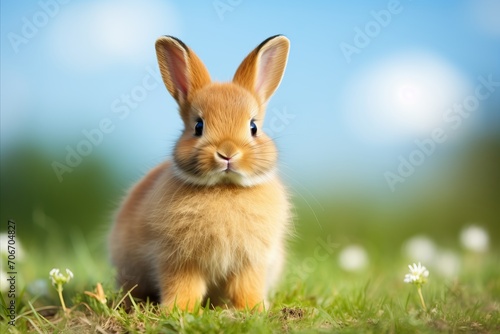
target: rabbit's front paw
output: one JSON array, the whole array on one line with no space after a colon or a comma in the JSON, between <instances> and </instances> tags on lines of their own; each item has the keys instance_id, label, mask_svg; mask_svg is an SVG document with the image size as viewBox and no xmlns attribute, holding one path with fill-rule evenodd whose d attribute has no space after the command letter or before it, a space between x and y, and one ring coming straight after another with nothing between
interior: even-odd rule
<instances>
[{"instance_id":1,"label":"rabbit's front paw","mask_svg":"<svg viewBox=\"0 0 500 334\"><path fill-rule=\"evenodd\" d=\"M192 312L197 304L199 305L207 291L207 286L205 281L198 271L191 269L182 269L174 273L169 273L162 278L161 283L161 303L170 311L176 306L180 309Z\"/></svg>"},{"instance_id":2,"label":"rabbit's front paw","mask_svg":"<svg viewBox=\"0 0 500 334\"><path fill-rule=\"evenodd\" d=\"M227 293L233 305L236 309L248 309L260 312L264 311L265 307L264 303L265 299L265 271L258 268L248 266L238 273L231 276L228 281L227 286Z\"/></svg>"}]
</instances>

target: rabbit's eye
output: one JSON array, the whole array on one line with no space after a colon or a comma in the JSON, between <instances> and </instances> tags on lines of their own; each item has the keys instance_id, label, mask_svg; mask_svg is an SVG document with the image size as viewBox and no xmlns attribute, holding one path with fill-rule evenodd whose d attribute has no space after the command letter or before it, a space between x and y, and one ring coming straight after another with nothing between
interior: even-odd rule
<instances>
[{"instance_id":1,"label":"rabbit's eye","mask_svg":"<svg viewBox=\"0 0 500 334\"><path fill-rule=\"evenodd\" d=\"M203 125L204 127L203 120L200 118L198 118L196 123L195 126L195 136L201 136L203 132Z\"/></svg>"},{"instance_id":2,"label":"rabbit's eye","mask_svg":"<svg viewBox=\"0 0 500 334\"><path fill-rule=\"evenodd\" d=\"M256 136L257 132L257 127L253 120L250 123L251 134L252 136Z\"/></svg>"}]
</instances>

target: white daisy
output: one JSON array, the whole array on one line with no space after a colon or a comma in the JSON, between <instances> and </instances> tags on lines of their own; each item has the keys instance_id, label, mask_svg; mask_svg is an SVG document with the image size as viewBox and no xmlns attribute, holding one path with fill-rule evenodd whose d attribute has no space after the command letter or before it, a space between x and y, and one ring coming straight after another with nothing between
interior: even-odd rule
<instances>
[{"instance_id":1,"label":"white daisy","mask_svg":"<svg viewBox=\"0 0 500 334\"><path fill-rule=\"evenodd\" d=\"M70 281L74 276L70 269L66 269L66 275L62 274L59 269L54 268L50 271L49 276L52 281L52 284L55 286L60 284L64 284Z\"/></svg>"},{"instance_id":2,"label":"white daisy","mask_svg":"<svg viewBox=\"0 0 500 334\"><path fill-rule=\"evenodd\" d=\"M409 265L410 273L405 275L404 282L419 285L426 283L429 275L429 272L424 265L423 267L419 261L418 265L414 263L413 265Z\"/></svg>"}]
</instances>

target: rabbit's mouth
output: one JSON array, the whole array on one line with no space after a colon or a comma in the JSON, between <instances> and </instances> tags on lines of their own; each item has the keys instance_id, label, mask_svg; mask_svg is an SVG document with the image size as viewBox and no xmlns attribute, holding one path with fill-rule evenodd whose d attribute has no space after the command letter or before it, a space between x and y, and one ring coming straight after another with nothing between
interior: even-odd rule
<instances>
[{"instance_id":1,"label":"rabbit's mouth","mask_svg":"<svg viewBox=\"0 0 500 334\"><path fill-rule=\"evenodd\" d=\"M248 175L244 172L238 168L237 163L228 161L228 162L212 175L213 175L216 184L232 184L240 186L248 186Z\"/></svg>"},{"instance_id":2,"label":"rabbit's mouth","mask_svg":"<svg viewBox=\"0 0 500 334\"><path fill-rule=\"evenodd\" d=\"M226 167L226 168L221 171L221 175L223 178L227 178L227 177L231 178L233 174L234 175L238 175L241 177L243 177L243 175L235 168L233 164L229 163L228 163Z\"/></svg>"},{"instance_id":3,"label":"rabbit's mouth","mask_svg":"<svg viewBox=\"0 0 500 334\"><path fill-rule=\"evenodd\" d=\"M175 175L181 179L189 183L202 186L211 186L229 184L245 187L251 187L268 181L275 176L275 169L271 169L263 171L260 173L250 173L240 168L239 163L230 161L231 162L220 165L204 173L199 171L195 172L196 171L188 171L175 165L173 166Z\"/></svg>"},{"instance_id":4,"label":"rabbit's mouth","mask_svg":"<svg viewBox=\"0 0 500 334\"><path fill-rule=\"evenodd\" d=\"M237 171L235 167L234 166L235 164L229 161L227 161L227 165L226 166L224 170L223 168L223 172L227 174L232 172L237 173Z\"/></svg>"}]
</instances>

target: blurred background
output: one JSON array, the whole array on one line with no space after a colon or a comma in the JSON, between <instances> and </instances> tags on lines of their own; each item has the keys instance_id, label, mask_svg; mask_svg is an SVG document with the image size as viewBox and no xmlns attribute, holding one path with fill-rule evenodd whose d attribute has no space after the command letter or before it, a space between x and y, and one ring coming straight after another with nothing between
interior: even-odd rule
<instances>
[{"instance_id":1,"label":"blurred background","mask_svg":"<svg viewBox=\"0 0 500 334\"><path fill-rule=\"evenodd\" d=\"M94 267L74 275L90 282L110 279L106 250L106 234L115 211L126 190L153 166L168 158L182 127L175 103L166 90L158 73L154 44L157 37L168 34L180 38L194 50L206 64L214 80L229 81L240 62L258 44L271 35L284 34L292 41L289 62L282 84L269 104L265 131L275 139L280 150L280 169L295 201L295 237L291 244L291 260L302 274L316 268L305 267L317 247L327 244L330 257L321 263L325 272L346 272L369 269L385 261L425 261L449 277L460 274L464 253L492 254L497 262L500 232L500 2L492 0L446 1L320 1L312 2L221 0L191 1L43 0L1 2L1 233L6 231L8 218L17 221L17 241L23 248L21 276L27 281L46 276L52 267L76 267L78 262Z\"/></svg>"}]
</instances>

